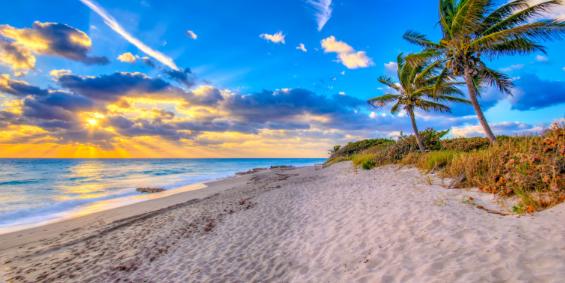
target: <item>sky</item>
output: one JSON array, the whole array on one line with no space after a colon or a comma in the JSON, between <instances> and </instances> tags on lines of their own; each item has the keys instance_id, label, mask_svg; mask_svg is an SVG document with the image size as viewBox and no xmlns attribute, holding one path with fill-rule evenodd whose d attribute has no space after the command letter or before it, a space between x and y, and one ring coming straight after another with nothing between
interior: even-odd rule
<instances>
[{"instance_id":1,"label":"sky","mask_svg":"<svg viewBox=\"0 0 565 283\"><path fill-rule=\"evenodd\" d=\"M365 101L388 91L375 80L382 75L394 76L396 66L394 62L398 54L416 52L420 49L402 40L402 34L408 30L416 30L436 40L440 37L437 15L437 1L358 0L354 1L324 0L242 1L66 0L50 1L21 0L3 4L0 14L0 157L90 158L289 157L325 157L332 146L366 138L390 137L412 132L406 113L391 115L388 108L374 108ZM480 101L495 134L515 135L537 133L565 116L565 41L544 42L547 52L521 56L493 58L488 65L511 76L515 84L511 96L488 87L482 88ZM452 113L416 113L419 128L450 129L450 137L482 135L471 106L452 105ZM565 6L547 12L553 17L565 18Z\"/></svg>"}]
</instances>

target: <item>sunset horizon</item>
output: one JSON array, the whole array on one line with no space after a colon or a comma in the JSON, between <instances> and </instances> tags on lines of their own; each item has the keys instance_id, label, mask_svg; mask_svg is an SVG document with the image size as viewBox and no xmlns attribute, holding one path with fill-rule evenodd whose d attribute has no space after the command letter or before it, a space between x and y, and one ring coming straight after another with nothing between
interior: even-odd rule
<instances>
[{"instance_id":1,"label":"sunset horizon","mask_svg":"<svg viewBox=\"0 0 565 283\"><path fill-rule=\"evenodd\" d=\"M439 35L438 25L433 26L434 6L416 2L402 21L384 12L400 10L402 5L388 3L385 9L365 9L339 2L324 7L324 2L294 1L274 4L254 3L251 9L244 9L233 3L219 10L200 2L177 3L186 9L140 1L126 7L107 1L68 1L67 8L77 12L71 16L38 1L22 1L5 10L0 28L0 74L1 158L30 157L72 158L247 157L325 157L332 146L367 138L397 138L401 132L410 134L411 128L403 112L392 114L385 108L373 108L365 101L387 91L376 80L380 75L392 75L397 68L396 54L415 52L418 48L402 39L402 33L415 26L436 39ZM548 42L545 53L535 52L526 56L507 56L492 62L496 69L506 72L516 82L511 95L500 93L495 87L485 87L480 100L488 120L497 135L535 134L564 118L565 63L557 42ZM482 132L470 106L453 104L451 113L418 113L422 129L435 128L448 130L451 137L480 136ZM390 29L377 31L380 21L396 23ZM295 15L296 21L287 21L278 11L286 11ZM21 13L32 5L39 5L36 13ZM246 22L231 22L236 15L246 17ZM212 22L202 15L203 11L217 20ZM354 22L348 17L350 13L359 14ZM232 15L222 12L230 9L238 12ZM539 89L546 93L542 96L533 94ZM556 9L554 15L559 16L564 11ZM221 28L230 22L230 31Z\"/></svg>"}]
</instances>

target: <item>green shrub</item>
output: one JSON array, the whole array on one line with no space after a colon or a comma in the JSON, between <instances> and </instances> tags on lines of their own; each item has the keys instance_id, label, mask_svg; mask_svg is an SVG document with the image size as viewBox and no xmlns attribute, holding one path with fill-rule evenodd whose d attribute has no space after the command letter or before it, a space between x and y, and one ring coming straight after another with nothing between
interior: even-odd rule
<instances>
[{"instance_id":1,"label":"green shrub","mask_svg":"<svg viewBox=\"0 0 565 283\"><path fill-rule=\"evenodd\" d=\"M442 140L441 143L441 149L448 150L467 152L483 149L487 148L490 144L488 138L475 137L473 138L457 138Z\"/></svg>"},{"instance_id":2,"label":"green shrub","mask_svg":"<svg viewBox=\"0 0 565 283\"><path fill-rule=\"evenodd\" d=\"M388 139L368 139L360 141L348 143L348 144L344 146L339 148L332 157L345 156L350 156L354 154L359 153L363 151L372 147L384 144L391 144L395 141Z\"/></svg>"},{"instance_id":3,"label":"green shrub","mask_svg":"<svg viewBox=\"0 0 565 283\"><path fill-rule=\"evenodd\" d=\"M377 165L375 159L375 154L364 153L362 154L357 154L353 156L351 160L356 167L361 167L366 170L369 170L373 168Z\"/></svg>"},{"instance_id":4,"label":"green shrub","mask_svg":"<svg viewBox=\"0 0 565 283\"><path fill-rule=\"evenodd\" d=\"M426 153L421 156L416 164L417 167L427 171L431 171L445 168L445 167L451 163L453 158L459 153L455 151L446 150L442 151L435 151Z\"/></svg>"}]
</instances>

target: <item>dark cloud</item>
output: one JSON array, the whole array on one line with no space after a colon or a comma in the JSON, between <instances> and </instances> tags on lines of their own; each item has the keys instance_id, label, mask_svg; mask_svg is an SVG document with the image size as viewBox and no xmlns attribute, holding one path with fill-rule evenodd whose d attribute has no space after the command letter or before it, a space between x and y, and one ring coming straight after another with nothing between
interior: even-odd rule
<instances>
[{"instance_id":1,"label":"dark cloud","mask_svg":"<svg viewBox=\"0 0 565 283\"><path fill-rule=\"evenodd\" d=\"M5 41L4 39L0 38L0 63L11 67L13 71L27 70L35 68L35 64L36 60L32 53L27 49L12 42Z\"/></svg>"},{"instance_id":2,"label":"dark cloud","mask_svg":"<svg viewBox=\"0 0 565 283\"><path fill-rule=\"evenodd\" d=\"M512 104L512 109L524 111L530 110L534 110L565 103L565 81L553 81L540 79L537 75L531 74L524 74L515 83L516 87L510 100Z\"/></svg>"},{"instance_id":3,"label":"dark cloud","mask_svg":"<svg viewBox=\"0 0 565 283\"><path fill-rule=\"evenodd\" d=\"M2 74L0 77L0 92L11 94L16 96L39 95L47 95L49 90L42 89L38 87L31 85L24 81L11 79L8 75Z\"/></svg>"},{"instance_id":4,"label":"dark cloud","mask_svg":"<svg viewBox=\"0 0 565 283\"><path fill-rule=\"evenodd\" d=\"M89 77L73 75L63 75L58 78L58 82L61 86L74 92L96 100L107 101L114 101L123 96L130 94L137 94L141 95L152 94L168 91L174 92L175 90L171 88L170 84L163 80L158 78L151 78L141 73L133 73L119 72L113 74L94 77Z\"/></svg>"},{"instance_id":5,"label":"dark cloud","mask_svg":"<svg viewBox=\"0 0 565 283\"><path fill-rule=\"evenodd\" d=\"M195 85L195 77L192 73L191 69L190 68L186 68L182 70L174 70L172 69L164 70L164 73L171 79L179 82L189 88Z\"/></svg>"},{"instance_id":6,"label":"dark cloud","mask_svg":"<svg viewBox=\"0 0 565 283\"><path fill-rule=\"evenodd\" d=\"M76 111L91 109L94 105L93 101L83 96L65 93L63 92L57 91L44 96L28 97L24 99L23 104L25 117L46 120L54 120L71 121L76 119Z\"/></svg>"},{"instance_id":7,"label":"dark cloud","mask_svg":"<svg viewBox=\"0 0 565 283\"><path fill-rule=\"evenodd\" d=\"M194 104L203 105L209 105L207 106L217 105L219 102L225 100L221 93L217 88L209 86L202 86L197 89L192 91L188 93L186 99L190 102Z\"/></svg>"},{"instance_id":8,"label":"dark cloud","mask_svg":"<svg viewBox=\"0 0 565 283\"><path fill-rule=\"evenodd\" d=\"M335 95L321 95L305 89L289 89L273 91L265 91L247 94L235 93L224 93L211 86L201 86L191 91L184 91L161 79L148 77L139 73L116 73L90 77L71 75L63 75L56 77L57 81L65 90L47 90L21 82L10 82L10 92L21 94L23 104L22 115L17 117L8 117L12 123L34 125L46 129L61 142L78 142L99 143L105 146L111 145L112 138L116 136L157 136L174 141L186 139L196 140L203 132L233 132L256 134L265 129L292 131L311 131L342 130L351 133L376 133L397 130L399 125L408 125L404 118L388 116L385 118L369 119L366 101L349 96ZM106 112L105 106L109 103L124 102L120 98L128 95L156 97L168 96L181 97L188 103L182 107L190 108L194 105L207 106L193 109L199 114L190 119L175 117L175 112L163 109L146 109L149 118L133 118ZM114 134L106 133L93 137L91 131L85 130L85 118L80 116L82 112L101 112L105 118L99 123L105 127L110 126L115 129Z\"/></svg>"},{"instance_id":9,"label":"dark cloud","mask_svg":"<svg viewBox=\"0 0 565 283\"><path fill-rule=\"evenodd\" d=\"M184 131L181 131L177 124L164 122L157 119L152 121L144 119L138 119L133 121L121 116L117 116L109 118L109 124L115 127L118 132L122 135L129 136L159 136L166 139L173 140L179 140L185 138L189 138L193 137L192 133Z\"/></svg>"},{"instance_id":10,"label":"dark cloud","mask_svg":"<svg viewBox=\"0 0 565 283\"><path fill-rule=\"evenodd\" d=\"M305 114L322 115L328 115L346 113L353 113L353 110L366 105L366 102L356 98L337 95L329 97L316 94L308 90L302 89L288 89L290 90L266 91L245 95L235 95L228 98L223 106L235 116L239 117L247 121L252 121L261 123L288 120L297 116Z\"/></svg>"},{"instance_id":11,"label":"dark cloud","mask_svg":"<svg viewBox=\"0 0 565 283\"><path fill-rule=\"evenodd\" d=\"M110 61L105 57L88 56L92 44L91 40L86 33L65 24L49 22L34 22L31 28L24 28L20 29L7 25L0 25L0 35L4 37L12 40L19 45L39 54L44 54L55 55L82 62L86 64L106 64Z\"/></svg>"}]
</instances>

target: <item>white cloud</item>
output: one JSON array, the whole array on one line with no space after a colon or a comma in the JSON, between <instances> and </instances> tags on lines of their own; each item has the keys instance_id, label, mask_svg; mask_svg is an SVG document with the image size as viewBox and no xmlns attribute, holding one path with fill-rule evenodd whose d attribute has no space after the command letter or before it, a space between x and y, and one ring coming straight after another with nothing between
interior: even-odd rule
<instances>
[{"instance_id":1,"label":"white cloud","mask_svg":"<svg viewBox=\"0 0 565 283\"><path fill-rule=\"evenodd\" d=\"M344 91L340 91L338 94L342 96L346 96L346 93Z\"/></svg>"},{"instance_id":2,"label":"white cloud","mask_svg":"<svg viewBox=\"0 0 565 283\"><path fill-rule=\"evenodd\" d=\"M386 63L385 62L384 66L387 71L392 72L396 72L398 70L398 66L397 62L391 62L393 61Z\"/></svg>"},{"instance_id":3,"label":"white cloud","mask_svg":"<svg viewBox=\"0 0 565 283\"><path fill-rule=\"evenodd\" d=\"M303 51L301 52L306 52L308 51L304 44L302 43L301 43L295 48L298 50Z\"/></svg>"},{"instance_id":4,"label":"white cloud","mask_svg":"<svg viewBox=\"0 0 565 283\"><path fill-rule=\"evenodd\" d=\"M332 16L332 0L307 0L307 4L308 3L315 9L316 13L315 15L316 17L318 31L321 31Z\"/></svg>"},{"instance_id":5,"label":"white cloud","mask_svg":"<svg viewBox=\"0 0 565 283\"><path fill-rule=\"evenodd\" d=\"M104 21L104 23L121 36L126 40L138 48L144 53L165 65L173 69L178 71L180 69L178 67L171 58L151 48L133 36L122 27L109 13L100 6L96 5L92 0L79 0L84 4L101 17Z\"/></svg>"},{"instance_id":6,"label":"white cloud","mask_svg":"<svg viewBox=\"0 0 565 283\"><path fill-rule=\"evenodd\" d=\"M364 51L357 51L359 52L351 53L341 53L337 56L343 64L344 65L349 69L365 68L368 67L373 64L371 60L366 54Z\"/></svg>"},{"instance_id":7,"label":"white cloud","mask_svg":"<svg viewBox=\"0 0 565 283\"><path fill-rule=\"evenodd\" d=\"M135 63L137 59L136 56L129 52L127 52L118 56L117 59L118 61L126 63Z\"/></svg>"},{"instance_id":8,"label":"white cloud","mask_svg":"<svg viewBox=\"0 0 565 283\"><path fill-rule=\"evenodd\" d=\"M537 55L535 58L535 59L537 62L541 62L544 63L549 61L549 58L547 56L541 55Z\"/></svg>"},{"instance_id":9,"label":"white cloud","mask_svg":"<svg viewBox=\"0 0 565 283\"><path fill-rule=\"evenodd\" d=\"M285 44L285 35L280 31L274 34L270 34L264 33L259 35L259 37L265 40L270 41L277 44Z\"/></svg>"},{"instance_id":10,"label":"white cloud","mask_svg":"<svg viewBox=\"0 0 565 283\"><path fill-rule=\"evenodd\" d=\"M364 51L357 51L348 44L342 41L338 41L334 36L329 36L321 41L321 45L325 53L337 53L339 62L340 62L349 69L365 68L373 65L372 59L368 57Z\"/></svg>"},{"instance_id":11,"label":"white cloud","mask_svg":"<svg viewBox=\"0 0 565 283\"><path fill-rule=\"evenodd\" d=\"M54 77L52 78L57 78L62 76L64 75L68 75L72 74L72 71L67 69L54 69L49 72L50 76Z\"/></svg>"},{"instance_id":12,"label":"white cloud","mask_svg":"<svg viewBox=\"0 0 565 283\"><path fill-rule=\"evenodd\" d=\"M520 122L502 122L490 124L491 128L496 134L513 135L523 135L536 134L542 132L544 128L543 125L532 125ZM451 134L455 137L465 137L484 136L484 130L480 124L476 124L474 125L456 126L451 128Z\"/></svg>"},{"instance_id":13,"label":"white cloud","mask_svg":"<svg viewBox=\"0 0 565 283\"><path fill-rule=\"evenodd\" d=\"M342 41L338 41L334 36L329 36L321 41L322 48L324 49L324 52L328 53L332 52L337 53L347 53L354 52L354 50L351 46L346 43Z\"/></svg>"},{"instance_id":14,"label":"white cloud","mask_svg":"<svg viewBox=\"0 0 565 283\"><path fill-rule=\"evenodd\" d=\"M186 34L192 39L195 40L199 37L198 36L195 32L191 30L187 30Z\"/></svg>"}]
</instances>

